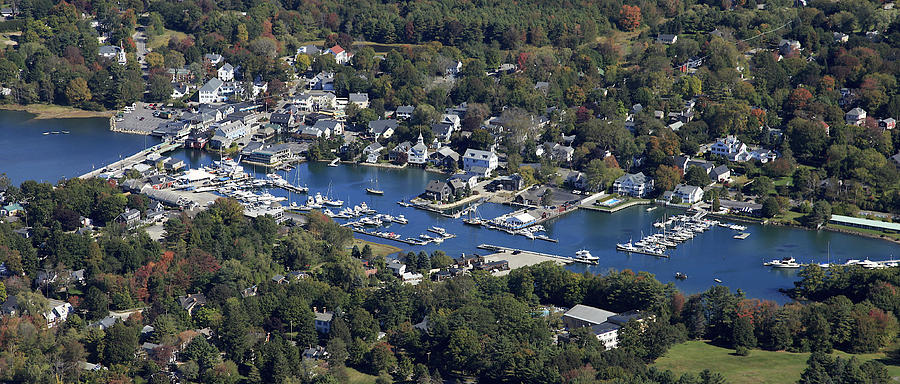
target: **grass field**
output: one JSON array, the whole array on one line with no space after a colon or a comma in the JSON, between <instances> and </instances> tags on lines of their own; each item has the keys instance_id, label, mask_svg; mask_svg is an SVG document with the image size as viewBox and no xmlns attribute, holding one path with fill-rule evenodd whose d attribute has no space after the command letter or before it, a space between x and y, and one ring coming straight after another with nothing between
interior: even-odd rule
<instances>
[{"instance_id":1,"label":"grass field","mask_svg":"<svg viewBox=\"0 0 900 384\"><path fill-rule=\"evenodd\" d=\"M185 33L166 29L164 33L160 35L156 36L148 36L147 49L153 50L168 44L170 38L175 37L182 39L187 36Z\"/></svg>"},{"instance_id":2,"label":"grass field","mask_svg":"<svg viewBox=\"0 0 900 384\"><path fill-rule=\"evenodd\" d=\"M690 341L673 346L665 356L657 360L654 366L660 369L668 369L678 374L690 372L696 374L706 369L720 373L725 376L729 383L740 384L773 383L792 383L797 381L805 368L809 353L796 353L753 350L749 356L744 357L733 355L733 350L715 346L702 341ZM891 365L884 353L853 355L862 361L877 360L887 365L889 373L895 380L900 379L900 366L895 362ZM851 356L842 352L835 352L837 356L846 357Z\"/></svg>"},{"instance_id":3,"label":"grass field","mask_svg":"<svg viewBox=\"0 0 900 384\"><path fill-rule=\"evenodd\" d=\"M369 245L372 250L374 256L378 256L379 255L383 256L387 256L401 251L402 249L391 245L381 244L360 239L355 238L350 248L351 248L355 245L361 250L365 245Z\"/></svg>"},{"instance_id":4,"label":"grass field","mask_svg":"<svg viewBox=\"0 0 900 384\"><path fill-rule=\"evenodd\" d=\"M344 369L347 374L349 384L368 384L375 383L377 377L360 372L350 367Z\"/></svg>"}]
</instances>

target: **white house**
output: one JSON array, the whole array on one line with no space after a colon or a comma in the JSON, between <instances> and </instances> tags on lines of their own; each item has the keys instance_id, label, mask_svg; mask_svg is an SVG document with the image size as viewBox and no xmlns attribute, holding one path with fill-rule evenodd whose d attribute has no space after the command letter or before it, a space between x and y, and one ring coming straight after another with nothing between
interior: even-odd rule
<instances>
[{"instance_id":1,"label":"white house","mask_svg":"<svg viewBox=\"0 0 900 384\"><path fill-rule=\"evenodd\" d=\"M408 157L407 162L411 164L422 165L426 163L428 159L428 147L424 143L422 134L420 133L417 140L417 143L409 149L407 153Z\"/></svg>"},{"instance_id":2,"label":"white house","mask_svg":"<svg viewBox=\"0 0 900 384\"><path fill-rule=\"evenodd\" d=\"M235 69L230 63L226 63L217 70L217 77L224 82L234 81Z\"/></svg>"},{"instance_id":3,"label":"white house","mask_svg":"<svg viewBox=\"0 0 900 384\"><path fill-rule=\"evenodd\" d=\"M337 64L343 65L348 63L352 57L352 55L339 45L335 45L324 52L324 54L329 54L333 55Z\"/></svg>"},{"instance_id":4,"label":"white house","mask_svg":"<svg viewBox=\"0 0 900 384\"><path fill-rule=\"evenodd\" d=\"M212 78L199 89L198 96L198 101L202 104L215 103L220 102L225 100L224 92L223 88L224 82L217 78Z\"/></svg>"},{"instance_id":5,"label":"white house","mask_svg":"<svg viewBox=\"0 0 900 384\"><path fill-rule=\"evenodd\" d=\"M313 126L324 131L330 132L330 134L335 136L343 134L343 124L339 121L331 119L319 119Z\"/></svg>"},{"instance_id":6,"label":"white house","mask_svg":"<svg viewBox=\"0 0 900 384\"><path fill-rule=\"evenodd\" d=\"M356 104L360 109L368 108L370 104L369 102L369 98L368 94L364 93L350 93L348 99L348 103Z\"/></svg>"},{"instance_id":7,"label":"white house","mask_svg":"<svg viewBox=\"0 0 900 384\"><path fill-rule=\"evenodd\" d=\"M394 117L398 119L409 119L412 115L415 109L413 106L409 105L404 105L406 106L398 106L395 112Z\"/></svg>"},{"instance_id":8,"label":"white house","mask_svg":"<svg viewBox=\"0 0 900 384\"><path fill-rule=\"evenodd\" d=\"M648 195L653 191L654 187L653 179L646 176L641 172L634 174L627 174L614 181L613 188L617 194L637 197L644 197Z\"/></svg>"},{"instance_id":9,"label":"white house","mask_svg":"<svg viewBox=\"0 0 900 384\"><path fill-rule=\"evenodd\" d=\"M463 168L465 172L477 175L480 177L487 177L498 167L499 157L492 151L485 151L484 150L471 149L467 149L463 157Z\"/></svg>"},{"instance_id":10,"label":"white house","mask_svg":"<svg viewBox=\"0 0 900 384\"><path fill-rule=\"evenodd\" d=\"M724 157L731 161L738 161L738 159L748 152L747 146L734 136L729 135L729 136L718 140L709 148L712 154Z\"/></svg>"},{"instance_id":11,"label":"white house","mask_svg":"<svg viewBox=\"0 0 900 384\"><path fill-rule=\"evenodd\" d=\"M692 204L696 203L702 200L703 195L703 191L701 187L688 185L684 184L678 184L673 191L672 196L677 196L681 199L683 203Z\"/></svg>"},{"instance_id":12,"label":"white house","mask_svg":"<svg viewBox=\"0 0 900 384\"><path fill-rule=\"evenodd\" d=\"M383 119L381 120L376 120L369 122L368 126L370 135L371 133L377 141L378 138L390 138L399 124L397 120L393 119Z\"/></svg>"},{"instance_id":13,"label":"white house","mask_svg":"<svg viewBox=\"0 0 900 384\"><path fill-rule=\"evenodd\" d=\"M122 47L109 45L99 47L99 54L100 56L111 60L115 60L118 64L123 65L127 64L127 60L125 51Z\"/></svg>"},{"instance_id":14,"label":"white house","mask_svg":"<svg viewBox=\"0 0 900 384\"><path fill-rule=\"evenodd\" d=\"M48 299L48 302L50 309L46 312L43 315L47 323L47 327L51 328L65 321L73 308L71 304L61 301L52 299Z\"/></svg>"},{"instance_id":15,"label":"white house","mask_svg":"<svg viewBox=\"0 0 900 384\"><path fill-rule=\"evenodd\" d=\"M205 62L212 66L216 66L224 60L223 56L219 54L205 54L203 58Z\"/></svg>"},{"instance_id":16,"label":"white house","mask_svg":"<svg viewBox=\"0 0 900 384\"><path fill-rule=\"evenodd\" d=\"M854 125L861 126L864 122L867 116L867 112L861 108L857 107L852 109L845 114L845 120L846 124L850 125Z\"/></svg>"},{"instance_id":17,"label":"white house","mask_svg":"<svg viewBox=\"0 0 900 384\"><path fill-rule=\"evenodd\" d=\"M366 163L376 163L378 160L384 147L380 143L375 142L365 147L362 151L362 156L365 160Z\"/></svg>"}]
</instances>

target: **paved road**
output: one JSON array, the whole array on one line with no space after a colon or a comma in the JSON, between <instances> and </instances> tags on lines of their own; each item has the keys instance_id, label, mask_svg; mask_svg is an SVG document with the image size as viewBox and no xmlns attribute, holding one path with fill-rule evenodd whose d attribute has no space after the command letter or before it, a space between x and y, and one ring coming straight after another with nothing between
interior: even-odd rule
<instances>
[{"instance_id":1,"label":"paved road","mask_svg":"<svg viewBox=\"0 0 900 384\"><path fill-rule=\"evenodd\" d=\"M147 36L143 31L143 27L138 27L138 29L132 36L135 43L136 49L136 55L140 64L142 69L146 68L145 56L149 51L146 46L147 40Z\"/></svg>"}]
</instances>

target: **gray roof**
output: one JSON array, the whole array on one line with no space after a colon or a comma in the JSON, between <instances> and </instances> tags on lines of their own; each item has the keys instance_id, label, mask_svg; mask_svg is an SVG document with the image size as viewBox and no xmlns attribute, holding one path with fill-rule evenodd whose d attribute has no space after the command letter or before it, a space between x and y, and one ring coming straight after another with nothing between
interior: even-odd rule
<instances>
[{"instance_id":1,"label":"gray roof","mask_svg":"<svg viewBox=\"0 0 900 384\"><path fill-rule=\"evenodd\" d=\"M400 113L411 114L414 112L415 109L416 108L410 105L404 105L406 106L401 106L397 107L396 112L396 113Z\"/></svg>"},{"instance_id":2,"label":"gray roof","mask_svg":"<svg viewBox=\"0 0 900 384\"><path fill-rule=\"evenodd\" d=\"M573 318L596 324L600 324L606 322L609 317L617 315L616 313L598 308L579 304L575 306L565 313L564 316Z\"/></svg>"},{"instance_id":3,"label":"gray roof","mask_svg":"<svg viewBox=\"0 0 900 384\"><path fill-rule=\"evenodd\" d=\"M120 47L111 45L107 45L99 47L99 54L104 55L109 55L118 54Z\"/></svg>"},{"instance_id":4,"label":"gray roof","mask_svg":"<svg viewBox=\"0 0 900 384\"><path fill-rule=\"evenodd\" d=\"M638 185L646 183L648 179L642 172L639 172L635 174L627 174L617 179L616 182L623 183L621 182L629 181L634 184L638 184Z\"/></svg>"},{"instance_id":5,"label":"gray roof","mask_svg":"<svg viewBox=\"0 0 900 384\"><path fill-rule=\"evenodd\" d=\"M324 130L326 128L331 130L334 131L340 123L338 121L330 119L322 119L315 122L314 127Z\"/></svg>"},{"instance_id":6,"label":"gray roof","mask_svg":"<svg viewBox=\"0 0 900 384\"><path fill-rule=\"evenodd\" d=\"M449 187L449 186L446 182L438 180L431 180L427 185L425 191L429 192L433 192L440 193L445 190L444 189Z\"/></svg>"},{"instance_id":7,"label":"gray roof","mask_svg":"<svg viewBox=\"0 0 900 384\"><path fill-rule=\"evenodd\" d=\"M334 316L332 312L323 312L325 313L319 312L315 312L315 320L328 322L332 321L333 317Z\"/></svg>"},{"instance_id":8,"label":"gray roof","mask_svg":"<svg viewBox=\"0 0 900 384\"><path fill-rule=\"evenodd\" d=\"M396 129L400 123L395 119L384 119L380 120L376 120L369 122L368 126L370 130L377 134L384 133L388 128L392 129Z\"/></svg>"},{"instance_id":9,"label":"gray roof","mask_svg":"<svg viewBox=\"0 0 900 384\"><path fill-rule=\"evenodd\" d=\"M611 322L604 322L599 324L598 324L591 327L591 330L594 335L600 335L611 332L616 331L621 328L620 326Z\"/></svg>"},{"instance_id":10,"label":"gray roof","mask_svg":"<svg viewBox=\"0 0 900 384\"><path fill-rule=\"evenodd\" d=\"M725 165L721 165L717 167L716 167L711 170L711 174L712 173L716 175L721 175L730 172L730 169Z\"/></svg>"},{"instance_id":11,"label":"gray roof","mask_svg":"<svg viewBox=\"0 0 900 384\"><path fill-rule=\"evenodd\" d=\"M437 136L444 137L451 133L452 127L450 124L444 123L436 123L431 126L433 133Z\"/></svg>"},{"instance_id":12,"label":"gray roof","mask_svg":"<svg viewBox=\"0 0 900 384\"><path fill-rule=\"evenodd\" d=\"M212 78L200 88L199 92L216 92L224 83L223 81L217 78Z\"/></svg>"},{"instance_id":13,"label":"gray roof","mask_svg":"<svg viewBox=\"0 0 900 384\"><path fill-rule=\"evenodd\" d=\"M364 93L350 93L348 98L349 102L368 102L369 98L368 94Z\"/></svg>"}]
</instances>

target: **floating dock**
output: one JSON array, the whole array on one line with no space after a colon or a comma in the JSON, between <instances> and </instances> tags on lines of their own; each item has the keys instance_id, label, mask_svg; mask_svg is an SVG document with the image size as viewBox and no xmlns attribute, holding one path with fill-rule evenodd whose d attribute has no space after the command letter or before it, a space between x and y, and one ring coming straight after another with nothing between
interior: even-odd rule
<instances>
[{"instance_id":1,"label":"floating dock","mask_svg":"<svg viewBox=\"0 0 900 384\"><path fill-rule=\"evenodd\" d=\"M568 257L538 252L534 251L524 250L500 246L488 244L480 244L477 248L495 252L517 253L530 254L550 258L562 261L566 263L580 263L593 265L599 263L590 261L576 259L573 257Z\"/></svg>"}]
</instances>

